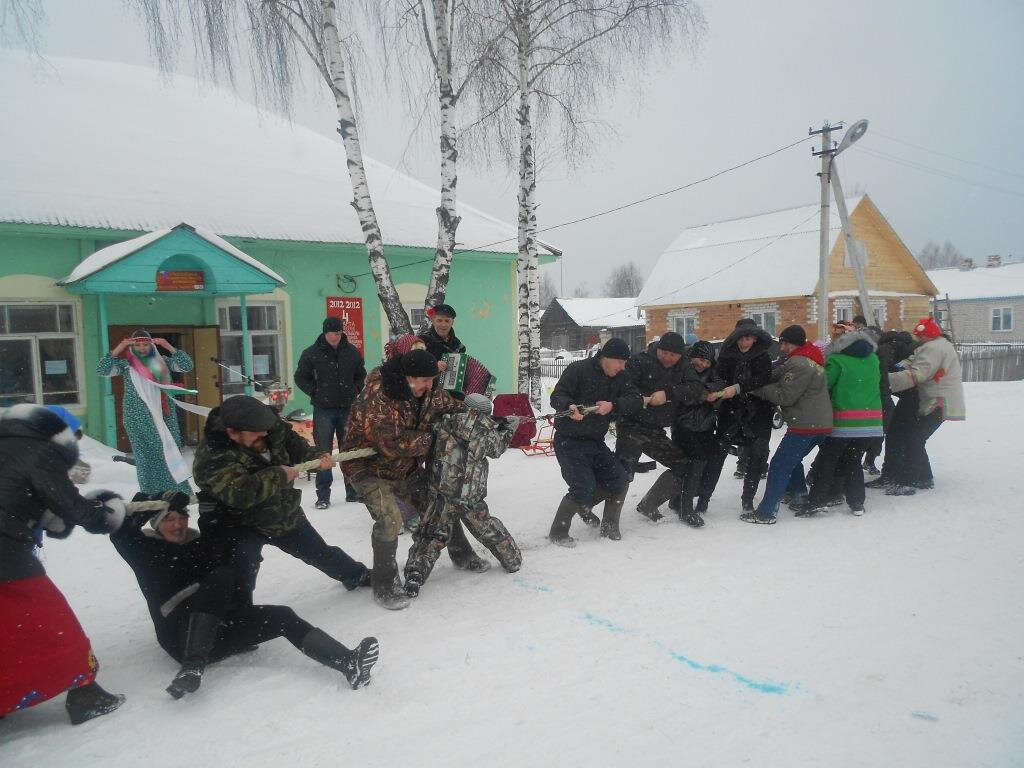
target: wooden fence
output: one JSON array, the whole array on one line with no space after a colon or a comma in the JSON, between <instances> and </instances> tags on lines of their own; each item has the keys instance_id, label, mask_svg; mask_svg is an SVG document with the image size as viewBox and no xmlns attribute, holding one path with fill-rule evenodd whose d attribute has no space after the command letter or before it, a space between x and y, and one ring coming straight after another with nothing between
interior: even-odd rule
<instances>
[{"instance_id":1,"label":"wooden fence","mask_svg":"<svg viewBox=\"0 0 1024 768\"><path fill-rule=\"evenodd\" d=\"M1024 379L1024 343L997 344L985 343L959 343L955 345L960 357L963 373L963 381L1015 381Z\"/></svg>"}]
</instances>

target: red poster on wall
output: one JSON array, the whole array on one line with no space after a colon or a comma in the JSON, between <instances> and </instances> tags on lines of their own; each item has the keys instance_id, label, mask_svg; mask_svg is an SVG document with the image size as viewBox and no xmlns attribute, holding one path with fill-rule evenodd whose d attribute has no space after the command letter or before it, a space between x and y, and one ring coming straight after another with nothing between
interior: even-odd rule
<instances>
[{"instance_id":1,"label":"red poster on wall","mask_svg":"<svg viewBox=\"0 0 1024 768\"><path fill-rule=\"evenodd\" d=\"M327 297L327 316L335 316L341 319L345 333L349 342L358 350L361 356L365 357L363 331L362 299L357 297Z\"/></svg>"}]
</instances>

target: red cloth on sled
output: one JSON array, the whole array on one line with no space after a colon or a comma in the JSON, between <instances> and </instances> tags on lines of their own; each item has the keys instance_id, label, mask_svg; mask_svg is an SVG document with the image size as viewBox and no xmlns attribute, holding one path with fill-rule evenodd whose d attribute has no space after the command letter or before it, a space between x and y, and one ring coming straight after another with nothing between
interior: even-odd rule
<instances>
[{"instance_id":1,"label":"red cloth on sled","mask_svg":"<svg viewBox=\"0 0 1024 768\"><path fill-rule=\"evenodd\" d=\"M535 417L527 394L503 394L494 396L493 403L493 413L495 417L512 415L530 418ZM530 444L538 432L535 421L523 421L519 426L510 444L510 448L519 448Z\"/></svg>"},{"instance_id":2,"label":"red cloth on sled","mask_svg":"<svg viewBox=\"0 0 1024 768\"><path fill-rule=\"evenodd\" d=\"M98 666L89 641L65 598L46 575L0 583L0 715L33 706L56 696L65 691L94 681Z\"/></svg>"}]
</instances>

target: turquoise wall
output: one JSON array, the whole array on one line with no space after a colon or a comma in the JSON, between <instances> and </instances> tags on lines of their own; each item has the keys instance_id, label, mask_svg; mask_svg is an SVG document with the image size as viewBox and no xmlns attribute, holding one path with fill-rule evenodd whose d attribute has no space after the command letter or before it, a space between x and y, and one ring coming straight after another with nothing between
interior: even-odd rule
<instances>
[{"instance_id":1,"label":"turquoise wall","mask_svg":"<svg viewBox=\"0 0 1024 768\"><path fill-rule=\"evenodd\" d=\"M383 354L382 313L368 265L365 247L351 244L287 243L230 238L232 243L281 275L288 284L285 290L290 298L291 357L286 375L289 382L300 352L320 334L328 296L350 296L363 298L363 320L367 367L378 365ZM446 301L458 310L455 329L470 351L498 377L498 392L515 392L516 332L515 260L513 255L477 254L455 257ZM86 256L107 245L141 234L65 228L0 225L0 278L21 274L42 275L55 281L66 276ZM180 296L127 296L107 298L110 325L216 325L215 300ZM93 372L99 358L106 352L106 342L99 339L98 302L93 296L82 296L82 316L86 402L85 427L88 434L100 437L102 430L101 388ZM388 256L394 281L401 290L412 289L408 300L421 302L428 282L434 251L427 248L389 247ZM338 287L339 275L356 275L356 288L347 294ZM308 407L308 399L294 388L293 407ZM32 296L0 295L0 299L37 298Z\"/></svg>"}]
</instances>

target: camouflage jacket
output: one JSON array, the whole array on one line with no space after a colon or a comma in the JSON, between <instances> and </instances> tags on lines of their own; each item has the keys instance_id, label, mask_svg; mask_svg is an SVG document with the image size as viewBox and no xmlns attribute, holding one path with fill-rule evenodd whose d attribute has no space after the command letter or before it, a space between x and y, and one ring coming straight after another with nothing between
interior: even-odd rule
<instances>
[{"instance_id":1,"label":"camouflage jacket","mask_svg":"<svg viewBox=\"0 0 1024 768\"><path fill-rule=\"evenodd\" d=\"M485 414L469 411L462 413L443 415L434 428L435 440L428 464L429 471L428 488L430 493L444 496L449 502L469 506L484 500L487 492L488 458L498 458L508 447L514 433L507 425L499 422Z\"/></svg>"},{"instance_id":2,"label":"camouflage jacket","mask_svg":"<svg viewBox=\"0 0 1024 768\"><path fill-rule=\"evenodd\" d=\"M400 369L400 357L395 357L367 376L363 389L354 402L347 419L344 443L344 451L372 446L378 455L342 462L342 470L347 478L354 481L366 475L392 480L407 478L415 471L430 450L433 439L431 427L442 415L464 410L462 404L445 391L432 389L422 399L414 397Z\"/></svg>"},{"instance_id":3,"label":"camouflage jacket","mask_svg":"<svg viewBox=\"0 0 1024 768\"><path fill-rule=\"evenodd\" d=\"M269 537L279 536L291 530L304 515L300 507L301 492L292 486L281 467L317 458L322 453L294 432L288 423L281 421L267 434L269 458L230 440L220 419L219 408L214 408L207 418L204 437L195 454L193 477L200 490L200 514L216 517L219 523L252 528Z\"/></svg>"}]
</instances>

